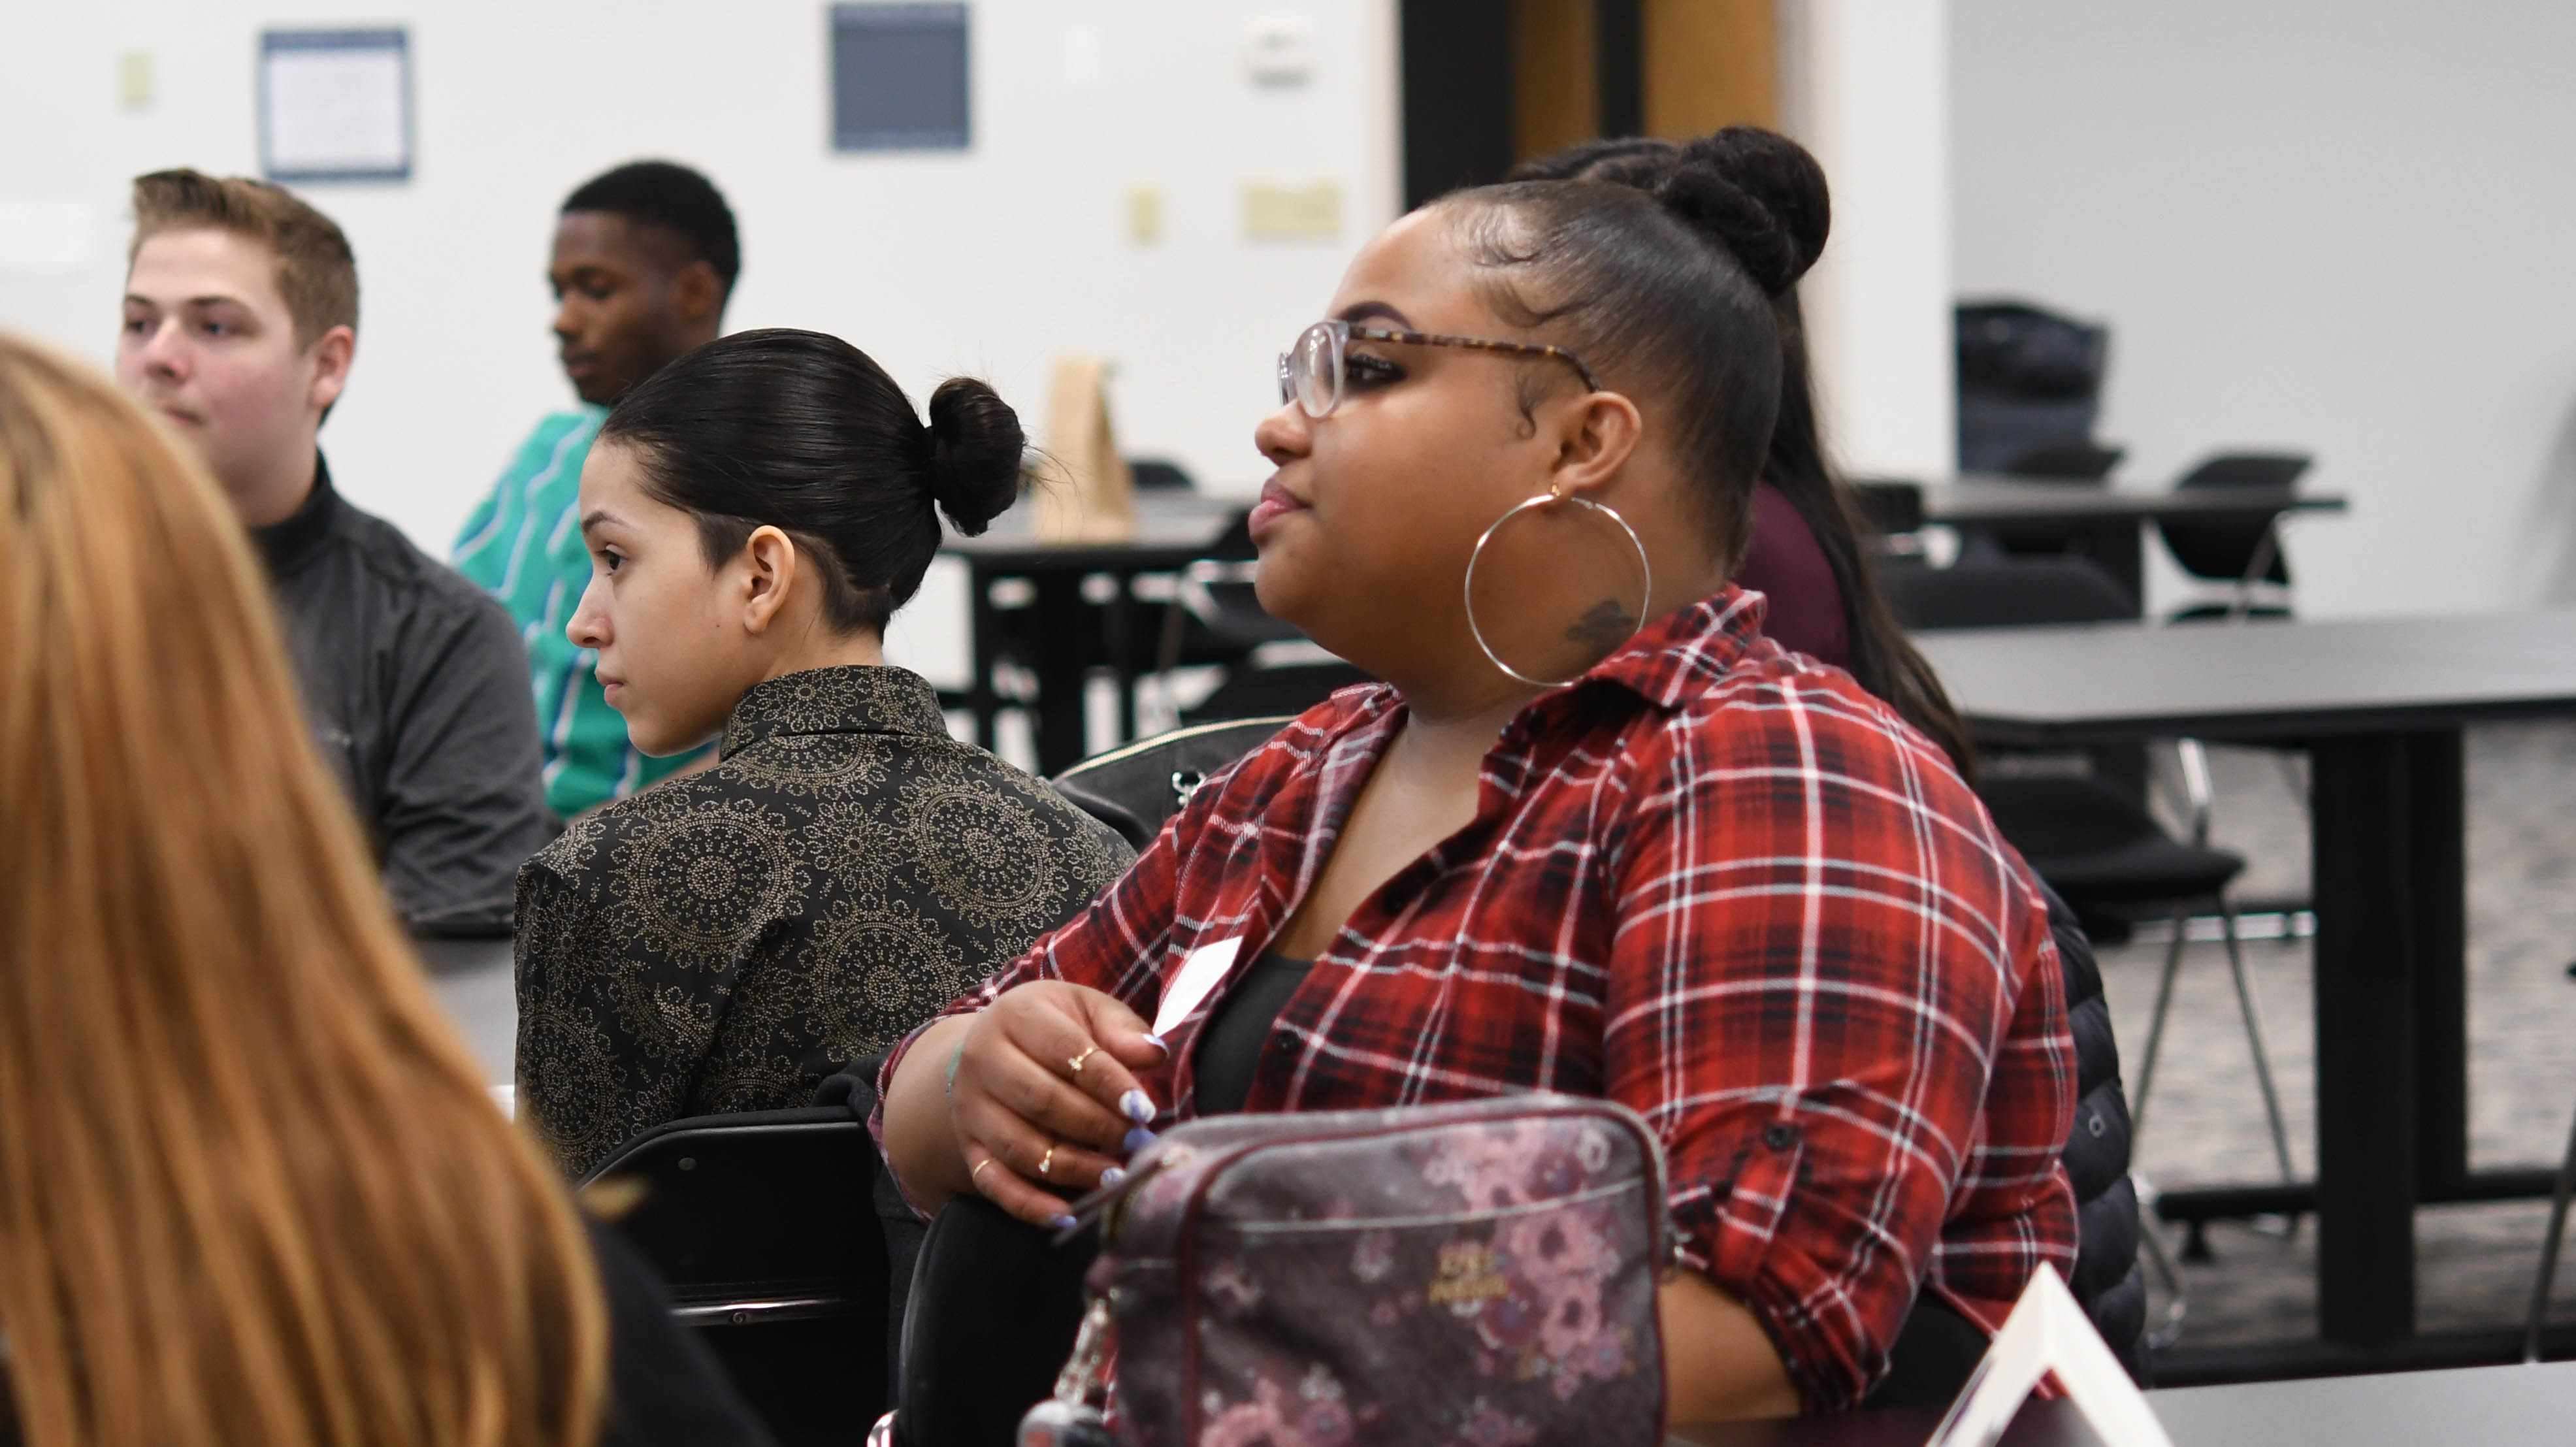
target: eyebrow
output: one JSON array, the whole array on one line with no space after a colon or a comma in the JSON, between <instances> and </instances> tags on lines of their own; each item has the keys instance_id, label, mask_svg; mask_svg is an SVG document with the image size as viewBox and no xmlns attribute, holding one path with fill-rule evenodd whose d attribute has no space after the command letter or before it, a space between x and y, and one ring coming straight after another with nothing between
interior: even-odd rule
<instances>
[{"instance_id":1,"label":"eyebrow","mask_svg":"<svg viewBox=\"0 0 2576 1447\"><path fill-rule=\"evenodd\" d=\"M1375 317L1391 320L1400 327L1409 330L1413 329L1413 323L1399 310L1390 304L1377 301L1364 301L1343 309L1338 315L1338 319L1348 322L1357 322Z\"/></svg>"},{"instance_id":2,"label":"eyebrow","mask_svg":"<svg viewBox=\"0 0 2576 1447\"><path fill-rule=\"evenodd\" d=\"M249 310L249 304L231 295L218 294L183 298L172 304L176 307L202 307L218 305L234 306ZM138 293L128 292L124 298L125 303L159 308L163 303Z\"/></svg>"},{"instance_id":3,"label":"eyebrow","mask_svg":"<svg viewBox=\"0 0 2576 1447\"><path fill-rule=\"evenodd\" d=\"M602 523L625 525L623 519L605 509L595 509L584 516L580 525L582 531L586 533Z\"/></svg>"}]
</instances>

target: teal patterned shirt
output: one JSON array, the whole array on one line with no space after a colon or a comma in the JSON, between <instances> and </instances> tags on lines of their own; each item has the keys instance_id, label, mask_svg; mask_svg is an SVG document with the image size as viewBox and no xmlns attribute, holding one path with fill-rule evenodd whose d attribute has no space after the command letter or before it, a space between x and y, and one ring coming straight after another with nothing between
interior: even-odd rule
<instances>
[{"instance_id":1,"label":"teal patterned shirt","mask_svg":"<svg viewBox=\"0 0 2576 1447\"><path fill-rule=\"evenodd\" d=\"M499 600L515 619L530 661L534 699L542 735L547 804L568 819L659 780L691 762L689 754L660 760L642 755L630 745L623 718L608 704L595 674L596 655L573 644L564 631L591 576L591 563L579 531L578 487L582 466L606 410L587 407L544 417L491 492L465 525L453 552L456 568Z\"/></svg>"}]
</instances>

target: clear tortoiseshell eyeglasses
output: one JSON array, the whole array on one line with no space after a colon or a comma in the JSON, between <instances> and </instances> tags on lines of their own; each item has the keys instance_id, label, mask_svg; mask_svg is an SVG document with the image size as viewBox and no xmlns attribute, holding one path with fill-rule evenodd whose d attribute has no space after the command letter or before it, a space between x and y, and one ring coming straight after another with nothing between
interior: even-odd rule
<instances>
[{"instance_id":1,"label":"clear tortoiseshell eyeglasses","mask_svg":"<svg viewBox=\"0 0 2576 1447\"><path fill-rule=\"evenodd\" d=\"M1347 346L1354 339L1401 344L1458 347L1512 355L1561 359L1575 368L1589 391L1602 390L1590 367L1572 352L1556 346L1354 325L1344 320L1326 320L1306 328L1290 351L1279 356L1278 373L1282 403L1293 401L1311 418L1320 419L1331 413L1344 397L1351 360Z\"/></svg>"}]
</instances>

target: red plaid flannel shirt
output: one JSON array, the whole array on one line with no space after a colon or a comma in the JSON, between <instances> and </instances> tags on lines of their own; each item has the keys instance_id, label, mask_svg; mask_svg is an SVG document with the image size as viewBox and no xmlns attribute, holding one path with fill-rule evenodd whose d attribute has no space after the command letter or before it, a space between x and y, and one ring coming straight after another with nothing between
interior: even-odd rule
<instances>
[{"instance_id":1,"label":"red plaid flannel shirt","mask_svg":"<svg viewBox=\"0 0 2576 1447\"><path fill-rule=\"evenodd\" d=\"M2047 915L2021 865L1940 751L1850 679L1759 637L1760 597L1731 589L1653 625L1582 679L1533 701L1485 757L1476 819L1361 904L1282 1011L1260 1058L1248 1109L1278 1111L1398 1106L1537 1089L1607 1096L1640 1112L1662 1135L1686 1262L1748 1305L1768 1331L1810 1411L1852 1406L1876 1380L1920 1283L1993 1331L2039 1265L2072 1272L2077 1222L2060 1155L2074 1108L2075 1063ZM1404 716L1399 696L1380 686L1342 691L1202 788L1106 896L946 1013L971 1012L1021 981L1061 978L1109 992L1151 1020L1167 976L1193 948L1239 936L1238 978L1314 881L1355 798ZM1194 1114L1194 1046L1222 987L1169 1033L1173 1056L1145 1084L1177 1119Z\"/></svg>"}]
</instances>

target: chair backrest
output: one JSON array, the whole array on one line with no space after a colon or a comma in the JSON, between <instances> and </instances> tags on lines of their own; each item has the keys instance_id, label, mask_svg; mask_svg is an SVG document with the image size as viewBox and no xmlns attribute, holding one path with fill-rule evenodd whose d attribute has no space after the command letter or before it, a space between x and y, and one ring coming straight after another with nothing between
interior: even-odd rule
<instances>
[{"instance_id":1,"label":"chair backrest","mask_svg":"<svg viewBox=\"0 0 2576 1447\"><path fill-rule=\"evenodd\" d=\"M1901 626L1916 632L1952 628L2027 626L2129 620L2139 616L2138 604L2107 572L2087 559L2070 558L1951 567L1885 570L1879 581Z\"/></svg>"},{"instance_id":2,"label":"chair backrest","mask_svg":"<svg viewBox=\"0 0 2576 1447\"><path fill-rule=\"evenodd\" d=\"M2005 463L2001 470L2008 475L2038 479L2097 482L2105 480L2125 454L2125 449L2079 437L2041 441L2022 450Z\"/></svg>"},{"instance_id":3,"label":"chair backrest","mask_svg":"<svg viewBox=\"0 0 2576 1447\"><path fill-rule=\"evenodd\" d=\"M1052 782L1063 796L1121 834L1135 849L1144 849L1200 783L1232 764L1290 722L1293 715L1276 715L1184 727L1096 755L1059 774Z\"/></svg>"},{"instance_id":4,"label":"chair backrest","mask_svg":"<svg viewBox=\"0 0 2576 1447\"><path fill-rule=\"evenodd\" d=\"M1926 522L1924 490L1919 482L1890 478L1853 478L1849 484L1865 520L1878 533L1892 535L1919 532Z\"/></svg>"},{"instance_id":5,"label":"chair backrest","mask_svg":"<svg viewBox=\"0 0 2576 1447\"><path fill-rule=\"evenodd\" d=\"M1129 458L1128 462L1132 483L1135 489L1149 491L1195 491L1195 483L1187 471L1171 460L1158 458Z\"/></svg>"},{"instance_id":6,"label":"chair backrest","mask_svg":"<svg viewBox=\"0 0 2576 1447\"><path fill-rule=\"evenodd\" d=\"M1995 472L2034 444L2089 437L2098 414L2098 396L2107 367L2108 330L2016 300L1961 303L1956 309L1958 463L1966 472Z\"/></svg>"},{"instance_id":7,"label":"chair backrest","mask_svg":"<svg viewBox=\"0 0 2576 1447\"><path fill-rule=\"evenodd\" d=\"M1249 527L1250 510L1246 509L1235 514L1202 553L1203 558L1216 561L1249 561L1258 558L1258 549L1252 539Z\"/></svg>"},{"instance_id":8,"label":"chair backrest","mask_svg":"<svg viewBox=\"0 0 2576 1447\"><path fill-rule=\"evenodd\" d=\"M883 1411L887 1395L887 1266L884 1242L871 1207L878 1157L864 1126L843 1106L684 1118L664 1124L627 1142L582 1185L586 1197L615 1212L615 1226L668 1284L679 1319L698 1328L745 1400L786 1447L842 1440L851 1422L870 1422Z\"/></svg>"},{"instance_id":9,"label":"chair backrest","mask_svg":"<svg viewBox=\"0 0 2576 1447\"><path fill-rule=\"evenodd\" d=\"M2237 486L2290 487L2313 466L2313 456L2302 453L2223 453L2210 455L2180 476L2174 485L2178 488Z\"/></svg>"},{"instance_id":10,"label":"chair backrest","mask_svg":"<svg viewBox=\"0 0 2576 1447\"><path fill-rule=\"evenodd\" d=\"M2203 579L2240 582L2261 564L2260 581L2286 586L2290 578L2275 535L2276 520L2268 518L2258 522L2159 521L2159 530L2176 562L2188 573ZM2177 489L2292 486L2313 465L2311 455L2298 453L2226 453L2209 456L2182 475L2175 483Z\"/></svg>"},{"instance_id":11,"label":"chair backrest","mask_svg":"<svg viewBox=\"0 0 2576 1447\"><path fill-rule=\"evenodd\" d=\"M899 1447L1008 1447L1026 1409L1047 1397L1075 1342L1084 1306L1083 1276L1098 1254L1098 1234L1088 1231L1059 1247L1052 1233L1011 1218L980 1196L952 1198L933 1221L917 1258L902 1342L896 1442Z\"/></svg>"}]
</instances>

